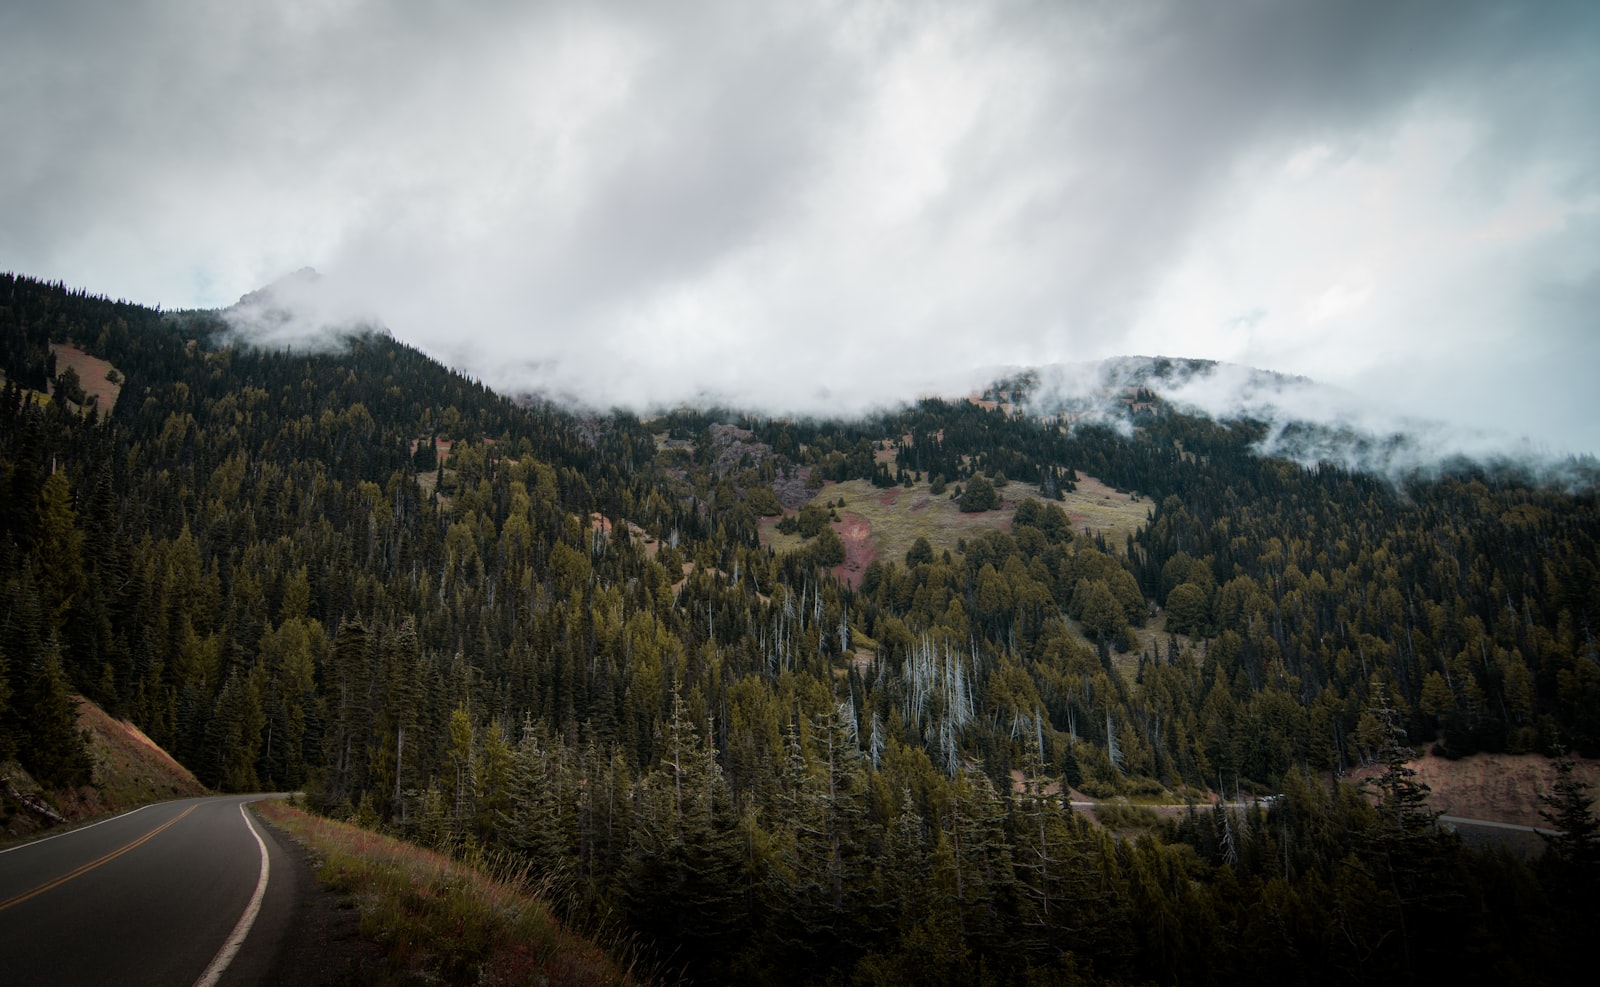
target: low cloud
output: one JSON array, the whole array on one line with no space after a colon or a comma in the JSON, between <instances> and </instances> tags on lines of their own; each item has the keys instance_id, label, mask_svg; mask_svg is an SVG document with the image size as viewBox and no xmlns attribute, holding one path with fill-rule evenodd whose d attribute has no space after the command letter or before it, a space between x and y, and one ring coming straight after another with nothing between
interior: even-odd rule
<instances>
[{"instance_id":1,"label":"low cloud","mask_svg":"<svg viewBox=\"0 0 1600 987\"><path fill-rule=\"evenodd\" d=\"M1348 390L1304 378L1214 361L1134 357L1046 368L1031 372L1037 382L1026 406L1034 415L1066 415L1072 420L1109 424L1130 435L1134 424L1128 401L1141 388L1154 393L1174 409L1224 422L1248 421L1266 426L1266 434L1253 446L1259 454L1286 459L1307 467L1327 463L1400 481L1416 477L1429 477L1467 462L1518 472L1536 480L1566 486L1592 486L1600 476L1600 463L1592 457L1576 457L1504 430L1479 428L1415 415Z\"/></svg>"},{"instance_id":2,"label":"low cloud","mask_svg":"<svg viewBox=\"0 0 1600 987\"><path fill-rule=\"evenodd\" d=\"M344 348L350 335L371 331L384 331L381 320L371 308L312 269L304 268L241 297L238 302L219 312L233 340L242 344L270 350L285 349L306 352L324 352Z\"/></svg>"},{"instance_id":3,"label":"low cloud","mask_svg":"<svg viewBox=\"0 0 1600 987\"><path fill-rule=\"evenodd\" d=\"M499 388L637 408L708 398L790 412L850 413L906 398L972 366L1057 364L1136 352L1178 353L1303 374L1379 398L1407 379L1409 409L1489 428L1480 405L1456 399L1462 378L1497 387L1513 429L1567 449L1600 450L1600 417L1589 384L1600 225L1600 8L1591 3L1181 2L1082 3L798 0L774 8L722 0L521 4L200 3L196 0L63 0L0 12L0 112L10 141L0 166L0 267L171 308L220 307L294 269L314 265L338 294L231 316L242 332L277 345L310 345L325 325L377 316L397 336Z\"/></svg>"}]
</instances>

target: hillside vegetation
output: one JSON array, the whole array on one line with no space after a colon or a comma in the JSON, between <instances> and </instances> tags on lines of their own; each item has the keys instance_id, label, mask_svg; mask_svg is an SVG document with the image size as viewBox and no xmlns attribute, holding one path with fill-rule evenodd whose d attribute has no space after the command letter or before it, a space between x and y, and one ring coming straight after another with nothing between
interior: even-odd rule
<instances>
[{"instance_id":1,"label":"hillside vegetation","mask_svg":"<svg viewBox=\"0 0 1600 987\"><path fill-rule=\"evenodd\" d=\"M81 740L89 769L69 786L44 789L14 760L0 765L4 788L0 793L0 842L29 836L62 821L76 822L168 799L205 795L209 792L183 767L131 723L114 719L93 702L75 696L77 733Z\"/></svg>"},{"instance_id":2,"label":"hillside vegetation","mask_svg":"<svg viewBox=\"0 0 1600 987\"><path fill-rule=\"evenodd\" d=\"M1600 753L1600 509L1593 486L1557 490L1473 465L1404 483L1257 456L1262 425L1192 418L1138 394L1123 426L1040 422L991 402L933 400L857 422L776 420L717 409L681 409L647 422L510 402L383 334L358 333L330 352L266 352L238 344L215 313L162 313L8 275L0 294L0 745L47 788L75 785L92 770L72 726L73 689L136 725L211 787L305 789L312 807L449 854L501 853L548 887L564 918L632 936L653 959L700 982L815 983L1477 980L1568 981L1595 908L1596 852L1582 786L1555 782L1562 841L1536 866L1475 852L1438 827L1407 764L1417 752ZM50 345L70 342L127 377L109 418L28 397L48 383ZM1194 799L1178 824L1120 836L1073 811L1060 793L1073 789L1107 800ZM969 532L918 534L909 510L941 484ZM856 573L840 531L852 505L883 537ZM1221 792L1281 796L1243 809L1207 803ZM1339 778L1366 766L1376 777L1365 796ZM762 544L788 511L792 541ZM1115 515L1089 517L1088 490Z\"/></svg>"}]
</instances>

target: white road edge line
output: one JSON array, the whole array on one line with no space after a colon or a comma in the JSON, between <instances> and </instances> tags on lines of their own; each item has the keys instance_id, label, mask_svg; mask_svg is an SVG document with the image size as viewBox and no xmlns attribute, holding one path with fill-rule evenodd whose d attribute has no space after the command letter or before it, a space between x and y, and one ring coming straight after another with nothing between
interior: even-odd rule
<instances>
[{"instance_id":1,"label":"white road edge line","mask_svg":"<svg viewBox=\"0 0 1600 987\"><path fill-rule=\"evenodd\" d=\"M195 983L194 987L214 987L243 944L260 910L268 884L270 865L269 855L265 844L246 811L246 803L240 802L239 810L259 848L261 860L258 882L250 902L229 937L199 979Z\"/></svg>"},{"instance_id":2,"label":"white road edge line","mask_svg":"<svg viewBox=\"0 0 1600 987\"><path fill-rule=\"evenodd\" d=\"M89 830L99 825L117 820L157 805L175 804L177 802L186 800L173 800L173 802L152 803L142 806L62 832L54 834L4 849L0 849L0 855L40 845L49 841Z\"/></svg>"}]
</instances>

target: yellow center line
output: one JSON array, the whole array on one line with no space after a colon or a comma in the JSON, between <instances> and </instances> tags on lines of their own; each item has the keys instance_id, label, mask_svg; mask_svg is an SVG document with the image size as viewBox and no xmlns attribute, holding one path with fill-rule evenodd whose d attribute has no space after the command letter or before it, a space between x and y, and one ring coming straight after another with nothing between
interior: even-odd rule
<instances>
[{"instance_id":1,"label":"yellow center line","mask_svg":"<svg viewBox=\"0 0 1600 987\"><path fill-rule=\"evenodd\" d=\"M135 840L95 860L91 861L60 877L15 896L0 903L0 912L61 885L123 855L144 844L166 829L180 821L196 809L198 805L192 805L179 815Z\"/></svg>"}]
</instances>

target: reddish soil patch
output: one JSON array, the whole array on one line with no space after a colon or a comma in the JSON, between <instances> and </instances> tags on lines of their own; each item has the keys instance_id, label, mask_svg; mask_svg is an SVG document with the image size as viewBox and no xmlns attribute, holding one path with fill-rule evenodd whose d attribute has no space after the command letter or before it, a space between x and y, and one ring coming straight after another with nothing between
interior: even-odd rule
<instances>
[{"instance_id":1,"label":"reddish soil patch","mask_svg":"<svg viewBox=\"0 0 1600 987\"><path fill-rule=\"evenodd\" d=\"M831 570L834 576L853 589L858 588L865 569L877 555L871 543L871 527L866 518L853 512L846 511L841 513L840 520L832 525L844 543L847 557L845 562Z\"/></svg>"},{"instance_id":2,"label":"reddish soil patch","mask_svg":"<svg viewBox=\"0 0 1600 987\"><path fill-rule=\"evenodd\" d=\"M622 524L627 536L632 540L642 545L647 557L654 558L659 553L660 543L645 530L633 522L624 520ZM599 531L608 538L614 534L615 527L612 521L597 512L591 512L590 523L591 530Z\"/></svg>"},{"instance_id":3,"label":"reddish soil patch","mask_svg":"<svg viewBox=\"0 0 1600 987\"><path fill-rule=\"evenodd\" d=\"M434 441L437 454L437 466L444 466L449 458L455 440L445 439L439 439ZM422 441L426 440L413 439L410 443L410 450L413 456Z\"/></svg>"},{"instance_id":4,"label":"reddish soil patch","mask_svg":"<svg viewBox=\"0 0 1600 987\"><path fill-rule=\"evenodd\" d=\"M896 503L900 490L899 486L888 490L879 497L879 504L886 506L890 506Z\"/></svg>"}]
</instances>

